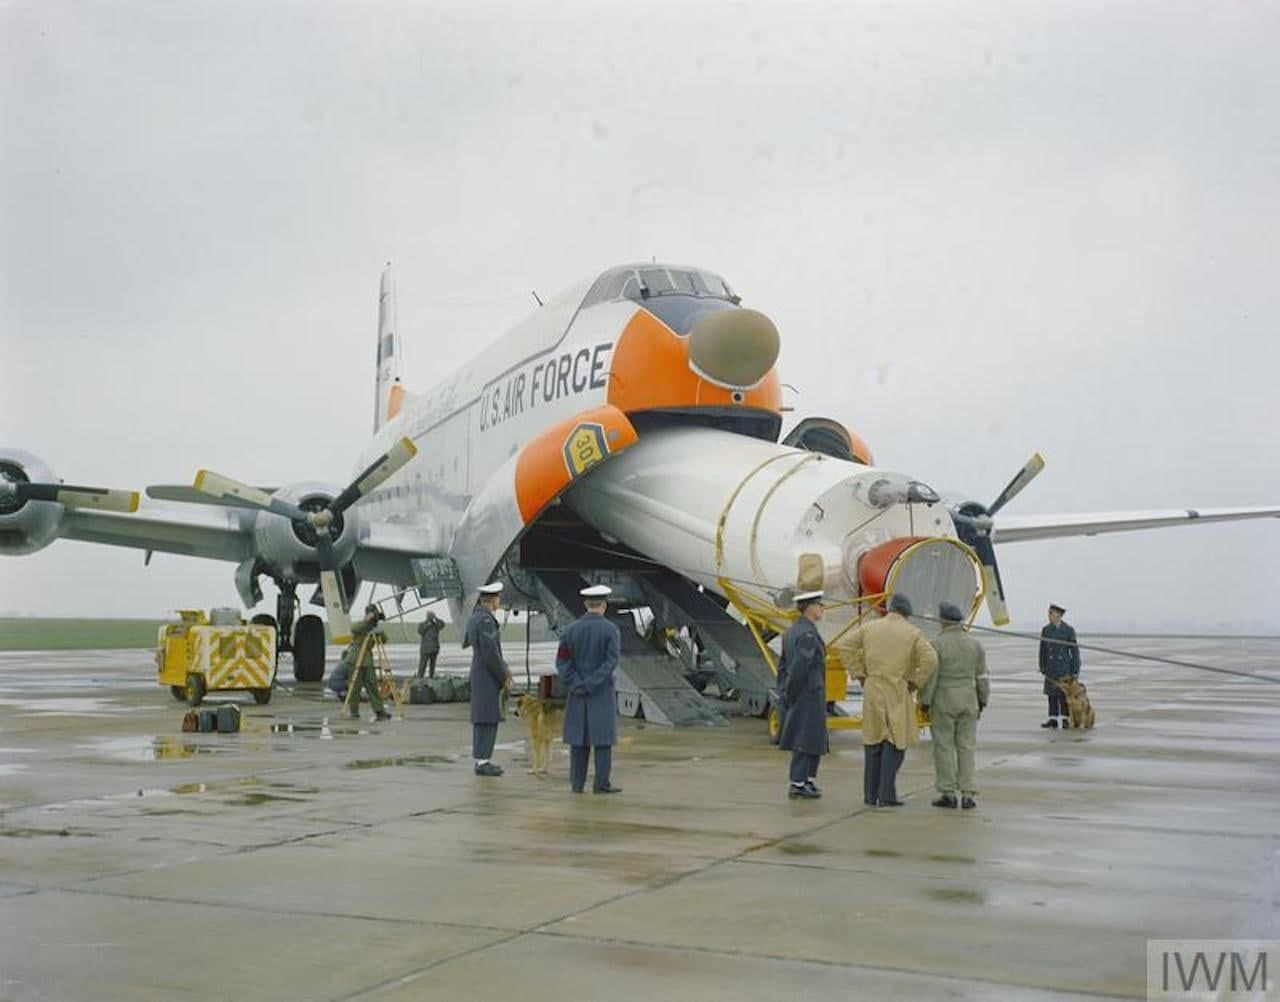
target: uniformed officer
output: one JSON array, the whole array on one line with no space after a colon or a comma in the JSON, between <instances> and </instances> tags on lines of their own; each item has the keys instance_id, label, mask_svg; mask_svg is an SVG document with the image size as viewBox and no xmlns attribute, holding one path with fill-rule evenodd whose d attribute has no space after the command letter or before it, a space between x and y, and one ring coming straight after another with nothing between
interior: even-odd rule
<instances>
[{"instance_id":1,"label":"uniformed officer","mask_svg":"<svg viewBox=\"0 0 1280 1002\"><path fill-rule=\"evenodd\" d=\"M564 686L567 701L563 726L563 739L570 747L570 787L575 794L584 792L591 748L595 755L594 793L606 794L622 792L610 782L612 746L617 735L614 674L619 661L621 641L619 628L605 617L608 596L613 590L603 584L582 589L586 613L563 631L557 653L556 667Z\"/></svg>"},{"instance_id":2,"label":"uniformed officer","mask_svg":"<svg viewBox=\"0 0 1280 1002\"><path fill-rule=\"evenodd\" d=\"M939 665L920 693L920 704L930 712L936 787L940 796L932 802L935 807L972 809L976 806L974 757L977 720L989 701L989 683L985 652L980 643L964 630L964 612L954 603L943 602L938 611L943 630L932 643Z\"/></svg>"},{"instance_id":3,"label":"uniformed officer","mask_svg":"<svg viewBox=\"0 0 1280 1002\"><path fill-rule=\"evenodd\" d=\"M505 718L501 692L510 682L512 677L502 653L499 625L495 614L500 605L501 582L493 582L479 588L479 601L467 624L463 645L472 648L470 672L470 715L473 726L473 753L476 775L501 777L503 769L491 761L499 722Z\"/></svg>"},{"instance_id":4,"label":"uniformed officer","mask_svg":"<svg viewBox=\"0 0 1280 1002\"><path fill-rule=\"evenodd\" d=\"M373 603L365 607L365 617L351 626L352 639L341 659L351 666L350 699L350 717L358 720L362 689L366 694L377 720L388 720L392 717L386 712L378 691L375 664L375 645L383 640L384 631L380 623L384 617L379 607Z\"/></svg>"},{"instance_id":5,"label":"uniformed officer","mask_svg":"<svg viewBox=\"0 0 1280 1002\"><path fill-rule=\"evenodd\" d=\"M1056 604L1049 604L1049 623L1042 628L1039 652L1039 670L1045 677L1043 690L1048 698L1048 718L1041 726L1045 728L1070 727L1070 719L1065 695L1053 680L1078 676L1080 671L1080 656L1075 630L1062 620L1066 609Z\"/></svg>"},{"instance_id":6,"label":"uniformed officer","mask_svg":"<svg viewBox=\"0 0 1280 1002\"><path fill-rule=\"evenodd\" d=\"M922 687L936 667L937 657L932 646L920 630L908 621L913 609L907 595L895 594L890 600L887 614L852 631L841 645L842 654L847 652L849 669L863 686L864 803L892 808L903 805L896 790L896 776L907 748L919 741L918 726L911 690Z\"/></svg>"},{"instance_id":7,"label":"uniformed officer","mask_svg":"<svg viewBox=\"0 0 1280 1002\"><path fill-rule=\"evenodd\" d=\"M825 680L826 646L816 625L824 611L822 591L799 593L795 598L800 617L784 634L778 675L785 701L785 710L779 740L780 748L792 751L788 796L792 799L818 799L822 794L815 782L820 760L829 750L826 716Z\"/></svg>"},{"instance_id":8,"label":"uniformed officer","mask_svg":"<svg viewBox=\"0 0 1280 1002\"><path fill-rule=\"evenodd\" d=\"M428 611L425 620L417 626L420 637L420 656L417 677L422 678L427 672L434 679L437 659L440 649L440 634L444 626L443 621L438 618L433 611Z\"/></svg>"}]
</instances>

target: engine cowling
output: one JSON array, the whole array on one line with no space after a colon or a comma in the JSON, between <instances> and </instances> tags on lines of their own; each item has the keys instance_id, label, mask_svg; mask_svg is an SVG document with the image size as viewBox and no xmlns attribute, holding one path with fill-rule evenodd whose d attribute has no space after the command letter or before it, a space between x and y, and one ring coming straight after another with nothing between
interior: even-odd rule
<instances>
[{"instance_id":1,"label":"engine cowling","mask_svg":"<svg viewBox=\"0 0 1280 1002\"><path fill-rule=\"evenodd\" d=\"M0 555L24 555L40 551L56 539L65 513L65 506L56 502L18 499L0 488ZM0 448L0 477L6 484L29 483L57 483L59 478L45 463L33 454L14 448Z\"/></svg>"},{"instance_id":2,"label":"engine cowling","mask_svg":"<svg viewBox=\"0 0 1280 1002\"><path fill-rule=\"evenodd\" d=\"M305 582L318 581L319 567L315 544L315 528L273 513L263 512L257 515L254 527L255 545L263 563L273 575ZM317 482L303 482L280 488L276 495L307 511L316 511L326 507L342 489L334 485ZM349 510L335 518L331 530L334 552L339 566L347 564L355 553L359 534L358 513Z\"/></svg>"}]
</instances>

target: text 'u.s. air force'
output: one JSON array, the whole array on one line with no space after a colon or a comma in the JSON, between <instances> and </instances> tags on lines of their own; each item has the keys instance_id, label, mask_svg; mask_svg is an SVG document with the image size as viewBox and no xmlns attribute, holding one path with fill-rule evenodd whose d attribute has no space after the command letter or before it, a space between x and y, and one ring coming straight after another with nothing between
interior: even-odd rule
<instances>
[{"instance_id":1,"label":"text 'u.s. air force'","mask_svg":"<svg viewBox=\"0 0 1280 1002\"><path fill-rule=\"evenodd\" d=\"M539 359L496 382L483 392L480 409L480 431L487 431L527 411L588 390L602 389L606 385L609 355L613 346L611 341Z\"/></svg>"}]
</instances>

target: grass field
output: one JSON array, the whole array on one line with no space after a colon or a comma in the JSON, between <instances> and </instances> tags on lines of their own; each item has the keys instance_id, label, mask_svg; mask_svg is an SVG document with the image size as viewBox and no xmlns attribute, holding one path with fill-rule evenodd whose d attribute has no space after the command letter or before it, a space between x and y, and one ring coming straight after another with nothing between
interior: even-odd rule
<instances>
[{"instance_id":1,"label":"grass field","mask_svg":"<svg viewBox=\"0 0 1280 1002\"><path fill-rule=\"evenodd\" d=\"M0 650L116 649L151 648L155 646L160 620L24 618L0 618ZM386 624L388 643L417 643L416 623L399 624L391 622ZM504 640L524 639L523 621L506 626ZM456 642L456 635L451 625L442 632L444 642Z\"/></svg>"}]
</instances>

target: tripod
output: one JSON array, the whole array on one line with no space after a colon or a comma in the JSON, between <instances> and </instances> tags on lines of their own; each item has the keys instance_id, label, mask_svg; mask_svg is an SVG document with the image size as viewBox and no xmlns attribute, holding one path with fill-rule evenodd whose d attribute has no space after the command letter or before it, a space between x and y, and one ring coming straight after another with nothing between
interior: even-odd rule
<instances>
[{"instance_id":1,"label":"tripod","mask_svg":"<svg viewBox=\"0 0 1280 1002\"><path fill-rule=\"evenodd\" d=\"M385 649L385 641L382 636L371 632L364 637L355 660L344 703L344 709L350 713L352 697L362 683L361 675L366 655L373 644L374 687L380 699L389 699L398 711L402 709L403 700L399 689L395 683L394 673Z\"/></svg>"}]
</instances>

